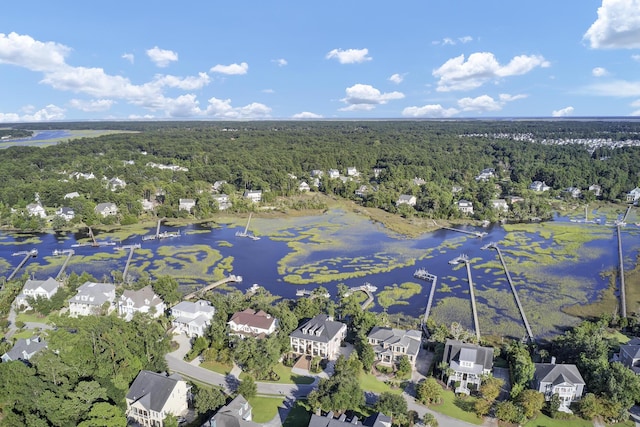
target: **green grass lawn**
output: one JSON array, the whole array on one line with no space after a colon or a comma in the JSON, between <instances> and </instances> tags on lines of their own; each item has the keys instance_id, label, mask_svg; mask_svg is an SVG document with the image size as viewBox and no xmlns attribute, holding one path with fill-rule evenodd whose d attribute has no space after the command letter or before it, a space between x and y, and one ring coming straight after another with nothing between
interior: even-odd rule
<instances>
[{"instance_id":1,"label":"green grass lawn","mask_svg":"<svg viewBox=\"0 0 640 427\"><path fill-rule=\"evenodd\" d=\"M307 427L309 423L311 417L310 408L307 404L306 400L296 400L293 407L289 413L283 424L283 427Z\"/></svg>"},{"instance_id":2,"label":"green grass lawn","mask_svg":"<svg viewBox=\"0 0 640 427\"><path fill-rule=\"evenodd\" d=\"M52 315L46 316L47 317L42 317L38 314L36 314L32 312L22 312L17 314L16 321L29 322L34 322L47 324Z\"/></svg>"},{"instance_id":3,"label":"green grass lawn","mask_svg":"<svg viewBox=\"0 0 640 427\"><path fill-rule=\"evenodd\" d=\"M219 362L213 361L205 361L200 364L200 367L204 368L223 375L228 375L231 371L233 367L232 365L223 364Z\"/></svg>"},{"instance_id":4,"label":"green grass lawn","mask_svg":"<svg viewBox=\"0 0 640 427\"><path fill-rule=\"evenodd\" d=\"M539 414L536 418L532 420L525 424L526 427L593 427L593 422L577 418L569 420L559 419L554 419L547 416L543 414Z\"/></svg>"},{"instance_id":5,"label":"green grass lawn","mask_svg":"<svg viewBox=\"0 0 640 427\"><path fill-rule=\"evenodd\" d=\"M460 398L456 397L454 392L449 390L445 390L442 395L443 401L440 405L430 405L429 408L436 412L464 421L474 424L479 425L483 424L483 419L477 417L473 411L474 405L476 398L468 396Z\"/></svg>"},{"instance_id":6,"label":"green grass lawn","mask_svg":"<svg viewBox=\"0 0 640 427\"><path fill-rule=\"evenodd\" d=\"M270 382L282 384L309 384L313 383L314 379L313 377L304 376L295 374L292 373L291 368L287 367L280 363L273 367L273 371L281 378L277 381L271 381L259 380L262 382ZM244 373L239 374L241 380L247 377L248 374Z\"/></svg>"},{"instance_id":7,"label":"green grass lawn","mask_svg":"<svg viewBox=\"0 0 640 427\"><path fill-rule=\"evenodd\" d=\"M378 380L374 375L370 374L360 374L360 385L363 391L368 391L378 393L386 392L390 392L398 394L402 394L402 390L398 388L393 388L386 384L382 381Z\"/></svg>"},{"instance_id":8,"label":"green grass lawn","mask_svg":"<svg viewBox=\"0 0 640 427\"><path fill-rule=\"evenodd\" d=\"M266 423L275 417L278 412L278 408L282 405L284 398L280 397L253 397L248 400L253 409L252 413L253 415L253 421L257 423Z\"/></svg>"}]
</instances>

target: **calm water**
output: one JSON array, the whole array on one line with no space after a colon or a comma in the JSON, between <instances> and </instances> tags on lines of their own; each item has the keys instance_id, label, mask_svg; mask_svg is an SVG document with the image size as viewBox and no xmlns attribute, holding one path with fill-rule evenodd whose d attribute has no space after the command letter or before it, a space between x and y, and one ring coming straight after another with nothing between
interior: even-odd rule
<instances>
[{"instance_id":1,"label":"calm water","mask_svg":"<svg viewBox=\"0 0 640 427\"><path fill-rule=\"evenodd\" d=\"M39 141L45 141L57 139L62 138L70 137L71 135L70 131L66 130L47 130L43 131L34 131L33 136L28 138L12 139L9 141L12 143L20 142Z\"/></svg>"},{"instance_id":2,"label":"calm water","mask_svg":"<svg viewBox=\"0 0 640 427\"><path fill-rule=\"evenodd\" d=\"M495 224L487 228L460 227L472 231L486 231L488 235L480 239L456 231L440 230L411 239L390 235L371 223L368 231L358 237L346 236L346 243L339 248L308 251L295 258L292 266L333 265L332 260L338 258L358 259L380 254L401 260L404 264L387 272L371 274L358 278L321 283L335 297L337 285L358 286L368 282L378 287L378 293L386 286L408 282L421 283L423 292L409 298L401 304L388 307L389 313L404 313L417 317L423 314L430 285L413 278L416 268L424 268L439 277L433 305L450 298L468 299L468 284L465 266L452 266L447 262L463 253L472 260L472 275L481 316L520 324L518 312L512 307L503 306L505 301L514 306L509 287L495 251L482 249L488 242L498 242L509 265L517 265L527 247L501 246L507 234L501 226ZM142 248L134 253L130 270L133 276L144 270L150 272L163 268L181 269L186 259L189 264L203 263L211 251L199 250L187 252L198 245L211 248L224 258L232 260L232 273L243 276L243 282L232 286L244 291L256 282L274 294L296 299L295 291L300 288L311 289L318 285L299 286L286 283L278 272L278 262L292 251L286 242L265 235L258 241L234 236L241 227L204 228L196 224L178 229L163 226L163 231L180 232L179 237L143 242L139 235L115 244L124 245L140 243ZM521 277L512 269L511 273L524 305L532 327L536 321L536 310L550 309L540 306L554 300L553 292L562 292L568 303L583 303L595 300L608 283L599 273L617 267L617 241L614 227L604 229L603 237L584 244L581 249L593 255L547 267L540 276ZM110 280L111 272L124 270L129 251L115 251L113 246L93 247L89 246L73 247L79 240L87 242L85 234L47 234L27 235L0 233L0 276L8 276L23 259L23 255L11 256L14 252L38 249L38 257L30 259L18 275L28 274L38 280L57 275L61 259L51 256L54 250L74 249L76 254L64 273L87 271L99 280ZM634 268L640 245L640 228L632 225L624 227L623 240L626 270ZM213 281L206 277L178 278L185 291ZM406 253L399 253L398 248L415 253L430 253L423 260L416 256L414 265L406 265ZM571 276L579 285L559 289L555 278ZM543 248L553 244L537 235L526 235L529 240ZM459 321L471 328L470 317L451 309L450 316L468 317ZM356 260L337 264L342 271L348 271ZM561 327L569 319L559 318L555 327ZM288 230L291 236L297 236L299 228ZM318 243L302 241L311 248ZM447 309L441 309L439 315L447 316ZM207 274L212 274L214 266L208 266ZM98 234L97 241L109 241ZM377 304L373 310L382 310Z\"/></svg>"}]
</instances>

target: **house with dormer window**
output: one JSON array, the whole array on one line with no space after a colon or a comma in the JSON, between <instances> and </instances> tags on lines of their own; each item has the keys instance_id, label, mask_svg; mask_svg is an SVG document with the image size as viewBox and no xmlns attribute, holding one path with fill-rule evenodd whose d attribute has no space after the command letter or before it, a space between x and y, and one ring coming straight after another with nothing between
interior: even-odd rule
<instances>
[{"instance_id":1,"label":"house with dormer window","mask_svg":"<svg viewBox=\"0 0 640 427\"><path fill-rule=\"evenodd\" d=\"M443 361L447 363L453 372L448 378L447 385L455 384L455 392L469 395L471 390L477 390L481 383L482 377L492 372L494 351L493 348L479 346L477 345L450 339L446 341L443 357Z\"/></svg>"},{"instance_id":2,"label":"house with dormer window","mask_svg":"<svg viewBox=\"0 0 640 427\"><path fill-rule=\"evenodd\" d=\"M628 368L632 370L636 375L640 375L640 338L634 338L624 345L620 345L618 355L614 359L614 361L618 361Z\"/></svg>"},{"instance_id":3,"label":"house with dormer window","mask_svg":"<svg viewBox=\"0 0 640 427\"><path fill-rule=\"evenodd\" d=\"M129 425L134 425L148 427L163 427L166 415L180 416L186 414L188 410L189 393L190 387L178 374L169 375L150 371L142 370L132 383L126 396L126 413Z\"/></svg>"},{"instance_id":4,"label":"house with dormer window","mask_svg":"<svg viewBox=\"0 0 640 427\"><path fill-rule=\"evenodd\" d=\"M278 323L277 319L262 310L258 310L258 311L247 308L248 309L234 313L228 323L230 330L229 335L243 338L247 336L260 337L264 337L272 334L276 329Z\"/></svg>"},{"instance_id":5,"label":"house with dormer window","mask_svg":"<svg viewBox=\"0 0 640 427\"><path fill-rule=\"evenodd\" d=\"M125 290L118 300L118 314L123 317L128 321L132 319L134 314L138 312L143 313L149 313L152 317L157 318L163 314L166 308L164 301L157 295L155 293L150 285L148 285L143 288L138 290Z\"/></svg>"},{"instance_id":6,"label":"house with dormer window","mask_svg":"<svg viewBox=\"0 0 640 427\"><path fill-rule=\"evenodd\" d=\"M338 170L336 169L329 169L328 172L328 176L330 179L334 179L339 178L340 174Z\"/></svg>"},{"instance_id":7,"label":"house with dormer window","mask_svg":"<svg viewBox=\"0 0 640 427\"><path fill-rule=\"evenodd\" d=\"M530 184L529 189L538 192L542 192L550 190L551 187L547 185L544 181L535 181Z\"/></svg>"},{"instance_id":8,"label":"house with dormer window","mask_svg":"<svg viewBox=\"0 0 640 427\"><path fill-rule=\"evenodd\" d=\"M571 403L580 399L584 392L585 382L582 377L576 366L572 364L555 364L555 358L552 358L551 363L536 363L534 377L532 381L532 388L544 394L545 400L549 401L554 394L558 395L560 402L559 411L572 413L569 407Z\"/></svg>"},{"instance_id":9,"label":"house with dormer window","mask_svg":"<svg viewBox=\"0 0 640 427\"><path fill-rule=\"evenodd\" d=\"M103 217L111 216L115 215L119 212L115 203L108 202L106 203L100 203L96 206L95 211L95 212Z\"/></svg>"},{"instance_id":10,"label":"house with dormer window","mask_svg":"<svg viewBox=\"0 0 640 427\"><path fill-rule=\"evenodd\" d=\"M296 354L305 355L318 356L332 360L334 360L338 357L341 343L345 339L347 327L344 323L334 321L331 317L324 314L320 314L305 322L290 334L290 341L291 351Z\"/></svg>"},{"instance_id":11,"label":"house with dormer window","mask_svg":"<svg viewBox=\"0 0 640 427\"><path fill-rule=\"evenodd\" d=\"M16 297L15 304L18 307L23 307L27 309L31 308L28 299L31 298L35 299L38 298L51 299L58 291L62 284L51 277L46 280L38 280L28 279L25 283L20 294Z\"/></svg>"},{"instance_id":12,"label":"house with dormer window","mask_svg":"<svg viewBox=\"0 0 640 427\"><path fill-rule=\"evenodd\" d=\"M201 427L258 427L265 424L259 424L252 421L252 408L248 401L243 396L239 394L230 402L218 410L214 416L204 423Z\"/></svg>"},{"instance_id":13,"label":"house with dormer window","mask_svg":"<svg viewBox=\"0 0 640 427\"><path fill-rule=\"evenodd\" d=\"M406 356L413 367L414 366L421 346L422 333L417 330L411 330L407 331L393 328L375 326L367 336L368 342L373 348L377 361L383 365L392 366L398 362L402 356Z\"/></svg>"},{"instance_id":14,"label":"house with dormer window","mask_svg":"<svg viewBox=\"0 0 640 427\"><path fill-rule=\"evenodd\" d=\"M470 201L462 199L462 200L458 201L457 206L458 210L461 212L465 214L469 214L470 215L474 213L473 203Z\"/></svg>"},{"instance_id":15,"label":"house with dormer window","mask_svg":"<svg viewBox=\"0 0 640 427\"><path fill-rule=\"evenodd\" d=\"M36 336L29 338L19 338L11 349L3 354L0 358L2 362L19 361L17 360L26 361L30 360L37 352L47 348L47 342Z\"/></svg>"},{"instance_id":16,"label":"house with dormer window","mask_svg":"<svg viewBox=\"0 0 640 427\"><path fill-rule=\"evenodd\" d=\"M72 317L101 314L104 310L104 314L108 314L114 309L113 304L115 300L115 285L106 283L86 282L78 288L76 295L69 299L69 315Z\"/></svg>"},{"instance_id":17,"label":"house with dormer window","mask_svg":"<svg viewBox=\"0 0 640 427\"><path fill-rule=\"evenodd\" d=\"M174 318L171 323L178 333L184 333L190 337L203 336L215 313L215 309L209 301L200 300L196 302L183 301L171 308L171 313Z\"/></svg>"}]
</instances>

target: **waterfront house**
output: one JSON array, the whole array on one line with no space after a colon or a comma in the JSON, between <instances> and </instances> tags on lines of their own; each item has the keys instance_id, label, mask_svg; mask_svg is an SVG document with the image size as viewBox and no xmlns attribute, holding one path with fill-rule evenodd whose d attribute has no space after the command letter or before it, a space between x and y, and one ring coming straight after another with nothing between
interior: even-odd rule
<instances>
[{"instance_id":1,"label":"waterfront house","mask_svg":"<svg viewBox=\"0 0 640 427\"><path fill-rule=\"evenodd\" d=\"M619 352L617 356L614 360L618 361L628 368L632 370L636 375L640 375L640 338L634 338L626 344L620 345Z\"/></svg>"},{"instance_id":2,"label":"waterfront house","mask_svg":"<svg viewBox=\"0 0 640 427\"><path fill-rule=\"evenodd\" d=\"M494 199L490 201L493 208L494 209L501 212L507 212L509 208L506 200L504 199Z\"/></svg>"},{"instance_id":3,"label":"waterfront house","mask_svg":"<svg viewBox=\"0 0 640 427\"><path fill-rule=\"evenodd\" d=\"M347 325L340 322L334 321L331 317L324 314L320 314L305 322L290 334L291 352L302 355L319 356L326 359L334 360L338 357L341 343L346 336Z\"/></svg>"},{"instance_id":4,"label":"waterfront house","mask_svg":"<svg viewBox=\"0 0 640 427\"><path fill-rule=\"evenodd\" d=\"M555 364L555 358L552 358L551 363L536 363L534 376L532 382L532 388L544 394L545 400L549 401L554 394L558 394L560 401L560 406L559 410L565 412L571 412L569 408L571 403L580 399L584 391L585 383L580 373L575 365L571 364Z\"/></svg>"},{"instance_id":5,"label":"waterfront house","mask_svg":"<svg viewBox=\"0 0 640 427\"><path fill-rule=\"evenodd\" d=\"M328 172L328 176L330 179L334 179L339 177L340 175L339 171L336 169L329 169Z\"/></svg>"},{"instance_id":6,"label":"waterfront house","mask_svg":"<svg viewBox=\"0 0 640 427\"><path fill-rule=\"evenodd\" d=\"M69 315L72 317L101 314L101 313L108 314L114 309L113 304L115 300L115 285L106 283L86 282L78 288L76 295L69 299Z\"/></svg>"},{"instance_id":7,"label":"waterfront house","mask_svg":"<svg viewBox=\"0 0 640 427\"><path fill-rule=\"evenodd\" d=\"M243 338L247 336L260 337L264 337L272 334L276 329L278 323L277 319L262 310L257 311L249 308L248 309L234 313L229 321L227 322L230 328L229 335Z\"/></svg>"},{"instance_id":8,"label":"waterfront house","mask_svg":"<svg viewBox=\"0 0 640 427\"><path fill-rule=\"evenodd\" d=\"M424 178L414 177L412 181L412 184L416 186L421 186L425 184L426 184L426 180L422 179Z\"/></svg>"},{"instance_id":9,"label":"waterfront house","mask_svg":"<svg viewBox=\"0 0 640 427\"><path fill-rule=\"evenodd\" d=\"M75 214L74 210L68 207L60 207L56 212L55 214L60 217L66 221L70 221L74 219L75 218Z\"/></svg>"},{"instance_id":10,"label":"waterfront house","mask_svg":"<svg viewBox=\"0 0 640 427\"><path fill-rule=\"evenodd\" d=\"M302 192L306 192L310 191L310 187L308 183L305 181L301 181L303 182L300 182L298 187L298 191Z\"/></svg>"},{"instance_id":11,"label":"waterfront house","mask_svg":"<svg viewBox=\"0 0 640 427\"><path fill-rule=\"evenodd\" d=\"M593 184L588 187L588 191L593 192L596 197L600 197L602 195L602 191L601 186L597 184Z\"/></svg>"},{"instance_id":12,"label":"waterfront house","mask_svg":"<svg viewBox=\"0 0 640 427\"><path fill-rule=\"evenodd\" d=\"M455 392L458 393L470 394L470 390L475 390L480 386L482 377L491 373L493 366L494 349L449 339L445 344L445 349L443 355L443 361L447 363L453 372L448 379L447 384L455 384Z\"/></svg>"},{"instance_id":13,"label":"waterfront house","mask_svg":"<svg viewBox=\"0 0 640 427\"><path fill-rule=\"evenodd\" d=\"M203 336L215 313L215 309L209 301L200 300L196 302L183 301L171 308L171 313L174 318L172 324L177 333L184 333L190 337Z\"/></svg>"},{"instance_id":14,"label":"waterfront house","mask_svg":"<svg viewBox=\"0 0 640 427\"><path fill-rule=\"evenodd\" d=\"M96 214L98 214L104 217L116 215L118 212L117 205L116 207L115 203L108 202L106 203L100 203L96 206L95 210Z\"/></svg>"},{"instance_id":15,"label":"waterfront house","mask_svg":"<svg viewBox=\"0 0 640 427\"><path fill-rule=\"evenodd\" d=\"M627 193L626 197L626 201L632 203L636 204L637 202L640 198L640 188L636 187L628 193Z\"/></svg>"},{"instance_id":16,"label":"waterfront house","mask_svg":"<svg viewBox=\"0 0 640 427\"><path fill-rule=\"evenodd\" d=\"M20 294L16 298L15 303L16 307L22 307L26 309L31 308L28 299L31 298L35 299L40 298L49 299L57 293L62 284L51 277L46 280L38 280L28 279L25 283Z\"/></svg>"},{"instance_id":17,"label":"waterfront house","mask_svg":"<svg viewBox=\"0 0 640 427\"><path fill-rule=\"evenodd\" d=\"M473 204L472 202L462 199L462 200L458 201L457 206L458 210L465 214L472 214L474 213Z\"/></svg>"},{"instance_id":18,"label":"waterfront house","mask_svg":"<svg viewBox=\"0 0 640 427\"><path fill-rule=\"evenodd\" d=\"M409 195L404 194L400 195L396 202L396 206L399 206L404 204L407 205L412 206L412 207L416 205L417 201L416 197L412 195Z\"/></svg>"},{"instance_id":19,"label":"waterfront house","mask_svg":"<svg viewBox=\"0 0 640 427\"><path fill-rule=\"evenodd\" d=\"M35 202L37 203L32 203L27 205L26 207L28 215L33 217L34 216L42 218L46 218L46 212L40 202Z\"/></svg>"},{"instance_id":20,"label":"waterfront house","mask_svg":"<svg viewBox=\"0 0 640 427\"><path fill-rule=\"evenodd\" d=\"M195 206L197 202L193 199L186 199L180 198L179 201L179 210L182 211L186 211L190 213Z\"/></svg>"},{"instance_id":21,"label":"waterfront house","mask_svg":"<svg viewBox=\"0 0 640 427\"><path fill-rule=\"evenodd\" d=\"M310 175L312 176L310 177L315 177L320 178L324 175L324 171L316 169L314 170L312 170Z\"/></svg>"},{"instance_id":22,"label":"waterfront house","mask_svg":"<svg viewBox=\"0 0 640 427\"><path fill-rule=\"evenodd\" d=\"M406 356L413 367L421 346L422 333L417 330L408 330L408 331L392 328L375 326L367 336L369 344L372 345L377 361L383 365L392 366L398 362L402 356Z\"/></svg>"},{"instance_id":23,"label":"waterfront house","mask_svg":"<svg viewBox=\"0 0 640 427\"><path fill-rule=\"evenodd\" d=\"M207 421L201 427L257 427L265 424L259 424L252 421L252 407L244 397L239 394L229 403L223 406Z\"/></svg>"},{"instance_id":24,"label":"waterfront house","mask_svg":"<svg viewBox=\"0 0 640 427\"><path fill-rule=\"evenodd\" d=\"M92 172L88 173L74 172L70 174L70 178L81 179L87 179L85 180L91 179L95 179L95 175Z\"/></svg>"},{"instance_id":25,"label":"waterfront house","mask_svg":"<svg viewBox=\"0 0 640 427\"><path fill-rule=\"evenodd\" d=\"M76 198L80 196L78 192L73 192L65 194L63 198L66 200L67 199L71 199Z\"/></svg>"},{"instance_id":26,"label":"waterfront house","mask_svg":"<svg viewBox=\"0 0 640 427\"><path fill-rule=\"evenodd\" d=\"M140 202L144 211L150 211L154 209L155 207L155 203L150 200L144 199L143 198Z\"/></svg>"},{"instance_id":27,"label":"waterfront house","mask_svg":"<svg viewBox=\"0 0 640 427\"><path fill-rule=\"evenodd\" d=\"M550 190L550 187L543 181L535 181L530 184L529 189L538 192L542 192Z\"/></svg>"},{"instance_id":28,"label":"waterfront house","mask_svg":"<svg viewBox=\"0 0 640 427\"><path fill-rule=\"evenodd\" d=\"M245 190L243 197L248 199L255 203L261 202L262 198L262 191L260 190Z\"/></svg>"},{"instance_id":29,"label":"waterfront house","mask_svg":"<svg viewBox=\"0 0 640 427\"><path fill-rule=\"evenodd\" d=\"M177 417L187 413L190 387L178 374L168 375L145 370L141 370L132 383L126 396L126 414L129 426L133 424L146 427L163 427L166 416L170 414Z\"/></svg>"},{"instance_id":30,"label":"waterfront house","mask_svg":"<svg viewBox=\"0 0 640 427\"><path fill-rule=\"evenodd\" d=\"M132 319L134 314L138 312L143 313L149 313L153 318L157 318L164 314L166 306L163 300L155 293L150 285L148 285L138 290L124 290L118 301L118 314L123 317L128 321Z\"/></svg>"},{"instance_id":31,"label":"waterfront house","mask_svg":"<svg viewBox=\"0 0 640 427\"><path fill-rule=\"evenodd\" d=\"M225 210L231 207L232 205L228 195L223 193L221 194L216 194L212 195L213 200L215 200L217 204L219 210Z\"/></svg>"},{"instance_id":32,"label":"waterfront house","mask_svg":"<svg viewBox=\"0 0 640 427\"><path fill-rule=\"evenodd\" d=\"M568 194L573 198L579 198L581 195L581 189L580 189L576 187L569 187L565 189L564 192Z\"/></svg>"},{"instance_id":33,"label":"waterfront house","mask_svg":"<svg viewBox=\"0 0 640 427\"><path fill-rule=\"evenodd\" d=\"M226 184L227 184L227 181L225 180L218 180L220 181L215 181L213 185L213 190L217 192L220 191L221 187Z\"/></svg>"},{"instance_id":34,"label":"waterfront house","mask_svg":"<svg viewBox=\"0 0 640 427\"><path fill-rule=\"evenodd\" d=\"M19 338L11 349L3 354L0 358L2 362L19 361L17 360L27 361L38 352L47 347L47 342L37 336L29 338Z\"/></svg>"}]
</instances>

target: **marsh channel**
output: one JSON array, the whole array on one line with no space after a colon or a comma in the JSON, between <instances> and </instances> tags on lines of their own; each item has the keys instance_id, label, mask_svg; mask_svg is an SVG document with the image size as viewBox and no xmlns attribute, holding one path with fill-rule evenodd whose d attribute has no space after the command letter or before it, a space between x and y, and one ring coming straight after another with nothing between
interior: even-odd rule
<instances>
[{"instance_id":1,"label":"marsh channel","mask_svg":"<svg viewBox=\"0 0 640 427\"><path fill-rule=\"evenodd\" d=\"M526 333L510 287L496 251L483 249L490 241L499 245L534 334L539 337L549 337L578 322L581 309L615 310L620 280L617 274L619 264L617 234L611 218L591 213L598 223L586 223L578 217L557 216L551 221L537 223L491 224L486 227L458 226L461 230L487 233L481 238L457 231L441 229L410 238L394 233L365 217L340 209L330 209L321 215L277 218L253 217L249 230L261 239L238 237L235 232L244 231L246 219L208 225L194 224L177 227L161 226L162 232L179 233L177 237L144 241L141 236L155 234L156 227L136 231L118 230L94 233L98 247L91 246L91 239L83 232L28 234L0 232L0 276L8 277L25 257L14 253L38 249L38 256L29 259L17 275L43 280L57 275L67 257L54 255L54 251L73 249L75 253L69 260L64 274L88 272L98 280L113 281L113 271L123 272L130 250L114 250L120 246L140 244L131 257L128 278L134 280L146 271L152 279L167 275L175 278L186 293L232 274L243 276L242 282L225 285L222 289L236 288L246 292L254 283L281 297L295 299L297 289L311 290L323 285L335 299L339 283L354 287L369 283L377 287L373 310L400 313L417 318L423 316L431 283L414 278L415 271L421 268L438 277L431 316L440 323L458 322L473 330L467 273L464 264L450 265L449 261L460 255L468 256L474 286L481 333L495 337L523 337ZM640 247L640 228L633 208L630 222L621 230L625 273L636 269ZM628 313L635 313L640 305L632 290L627 298ZM626 283L627 290L640 287L633 275Z\"/></svg>"}]
</instances>

